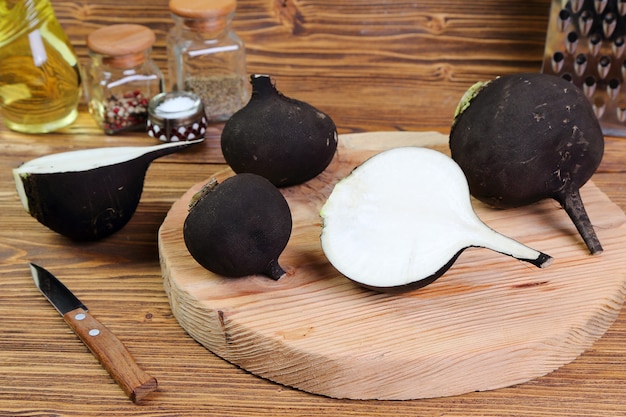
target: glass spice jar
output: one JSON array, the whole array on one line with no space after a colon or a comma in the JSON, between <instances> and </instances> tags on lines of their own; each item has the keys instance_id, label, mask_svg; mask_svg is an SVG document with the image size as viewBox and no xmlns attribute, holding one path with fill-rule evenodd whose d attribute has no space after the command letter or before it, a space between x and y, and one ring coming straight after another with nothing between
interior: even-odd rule
<instances>
[{"instance_id":1,"label":"glass spice jar","mask_svg":"<svg viewBox=\"0 0 626 417\"><path fill-rule=\"evenodd\" d=\"M87 43L92 61L87 73L87 87L86 92L89 111L106 134L112 135L125 131L145 129L148 116L148 105L151 98L164 90L164 76L158 67L150 57L151 48L155 41L155 33L145 26L134 24L115 24L98 29L87 36Z\"/></svg>"},{"instance_id":2,"label":"glass spice jar","mask_svg":"<svg viewBox=\"0 0 626 417\"><path fill-rule=\"evenodd\" d=\"M244 106L249 98L249 86L247 80L244 44L231 27L236 7L236 0L170 0L169 7L175 24L168 34L167 40L170 86L171 91L188 91L193 92L202 98L208 122L220 122L228 120L232 114Z\"/></svg>"},{"instance_id":3,"label":"glass spice jar","mask_svg":"<svg viewBox=\"0 0 626 417\"><path fill-rule=\"evenodd\" d=\"M206 126L207 122L201 98L190 92L169 92L159 94L155 96L150 100L149 107L149 117L147 123L147 131L149 136L164 142L172 142L193 140L204 138L206 130Z\"/></svg>"}]
</instances>

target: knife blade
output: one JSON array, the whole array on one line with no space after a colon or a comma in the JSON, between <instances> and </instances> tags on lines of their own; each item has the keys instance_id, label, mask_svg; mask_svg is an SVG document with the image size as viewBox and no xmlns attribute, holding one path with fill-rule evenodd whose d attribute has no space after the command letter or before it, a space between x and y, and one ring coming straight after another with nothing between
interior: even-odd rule
<instances>
[{"instance_id":1,"label":"knife blade","mask_svg":"<svg viewBox=\"0 0 626 417\"><path fill-rule=\"evenodd\" d=\"M104 367L134 403L138 403L151 392L157 389L157 380L145 372L139 367L130 353L118 338L108 329L88 312L87 307L58 279L43 267L30 263L31 272L36 285L42 293L57 310L68 324Z\"/></svg>"}]
</instances>

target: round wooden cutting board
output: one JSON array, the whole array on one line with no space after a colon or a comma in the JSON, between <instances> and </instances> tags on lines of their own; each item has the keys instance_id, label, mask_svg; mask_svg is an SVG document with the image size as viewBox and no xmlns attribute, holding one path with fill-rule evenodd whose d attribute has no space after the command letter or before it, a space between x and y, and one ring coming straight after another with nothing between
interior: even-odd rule
<instances>
[{"instance_id":1,"label":"round wooden cutting board","mask_svg":"<svg viewBox=\"0 0 626 417\"><path fill-rule=\"evenodd\" d=\"M583 200L605 250L602 254L591 256L566 214L555 201L548 200L520 209L494 210L474 200L473 205L480 218L494 229L554 257L554 263L544 270L484 248L467 249L448 272L428 287L401 294L383 294L361 288L338 273L326 260L318 240L322 229L318 212L336 182L369 156L388 148L407 145L434 146L446 152L447 136L430 132L375 132L341 136L337 157L323 174L304 184L282 190L292 209L294 225L291 239L279 261L289 274L277 282L259 275L227 280L204 269L189 255L183 240L182 229L190 198L203 184L196 184L173 205L159 231L159 248L165 287L173 313L182 327L208 350L254 374L302 390L331 397L359 399L413 399L453 395L518 384L546 374L576 358L606 331L619 314L625 295L626 238L624 212L590 182L582 190ZM218 180L234 174L224 170Z\"/></svg>"}]
</instances>

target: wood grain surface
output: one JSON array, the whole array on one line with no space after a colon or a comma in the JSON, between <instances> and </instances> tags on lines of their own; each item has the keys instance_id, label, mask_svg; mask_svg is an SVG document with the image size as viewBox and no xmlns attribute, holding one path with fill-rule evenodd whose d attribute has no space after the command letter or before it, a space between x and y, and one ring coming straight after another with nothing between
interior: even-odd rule
<instances>
[{"instance_id":1,"label":"wood grain surface","mask_svg":"<svg viewBox=\"0 0 626 417\"><path fill-rule=\"evenodd\" d=\"M456 395L508 386L542 376L577 357L608 329L620 311L626 291L626 214L615 205L591 183L582 191L586 207L606 251L602 256L591 256L565 212L552 200L514 210L495 210L473 200L474 210L491 228L556 258L554 264L542 270L485 249L469 248L445 275L425 288L397 295L375 293L350 282L329 264L320 245L321 221L319 211L336 183L369 157L387 148L447 143L447 135L423 132L373 132L339 137L339 148L335 159L323 174L301 185L281 189L291 208L294 225L289 243L278 261L288 273L277 282L259 275L234 280L208 272L189 255L183 239L183 226L192 198L209 179L193 186L172 206L159 231L159 250L166 289L174 315L186 331L213 353L253 373L289 386L336 398L401 400ZM219 182L235 174L229 169L216 177Z\"/></svg>"},{"instance_id":2,"label":"wood grain surface","mask_svg":"<svg viewBox=\"0 0 626 417\"><path fill-rule=\"evenodd\" d=\"M161 417L184 416L430 416L463 417L492 416L623 416L626 393L626 312L622 309L614 324L592 347L572 362L547 375L511 387L444 398L404 401L338 400L290 389L256 376L212 354L185 332L173 315L163 285L157 247L157 231L174 201L193 185L223 169L218 141L220 126L213 126L211 137L201 147L162 158L150 166L138 210L126 227L103 241L86 244L73 243L44 228L22 209L9 171L28 159L54 152L98 147L155 144L143 132L105 137L82 105L78 120L69 127L48 135L22 135L0 126L0 416L157 416ZM233 25L248 47L248 72L269 73L284 93L309 102L332 116L341 132L448 130L454 109L464 90L476 81L507 73L540 70L549 11L550 0L511 1L479 0L475 1L263 0L240 0ZM159 390L146 398L143 405L135 406L32 284L27 262L39 263L54 272L127 347L142 368L159 380ZM56 13L83 63L88 61L85 44L88 32L111 23L140 23L154 29L158 37L152 55L165 72L165 34L171 25L166 0L118 0L74 1L52 0ZM626 209L626 140L607 137L605 157L592 182L622 209Z\"/></svg>"}]
</instances>

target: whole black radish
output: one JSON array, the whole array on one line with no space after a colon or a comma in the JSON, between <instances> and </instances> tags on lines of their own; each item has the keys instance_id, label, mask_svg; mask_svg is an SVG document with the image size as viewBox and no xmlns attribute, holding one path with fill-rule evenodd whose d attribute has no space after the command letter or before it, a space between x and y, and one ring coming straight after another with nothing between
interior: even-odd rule
<instances>
[{"instance_id":1,"label":"whole black radish","mask_svg":"<svg viewBox=\"0 0 626 417\"><path fill-rule=\"evenodd\" d=\"M186 246L193 258L206 269L216 274L233 278L256 274L262 274L276 280L286 273L277 260L286 246L291 234L292 220L290 209L287 202L279 190L265 178L255 174L243 173L230 177L219 183L215 180L209 182L193 197L183 228L183 235Z\"/></svg>"},{"instance_id":2,"label":"whole black radish","mask_svg":"<svg viewBox=\"0 0 626 417\"><path fill-rule=\"evenodd\" d=\"M580 89L566 80L556 76L538 73L523 73L502 76L490 81L476 84L465 94L458 107L451 130L449 143L452 157L460 166L467 177L471 194L479 200L499 208L522 206L547 198L558 201L570 217L591 253L602 253L602 247L584 207L579 190L595 173L603 157L604 139L600 124L588 99Z\"/></svg>"},{"instance_id":3,"label":"whole black radish","mask_svg":"<svg viewBox=\"0 0 626 417\"><path fill-rule=\"evenodd\" d=\"M227 121L221 134L221 148L225 160L236 173L248 172L263 176L279 187L300 184L320 174L331 162L336 150L338 138L336 127L332 119L325 113L305 102L284 96L276 89L268 75L251 75L252 93L250 101Z\"/></svg>"}]
</instances>

